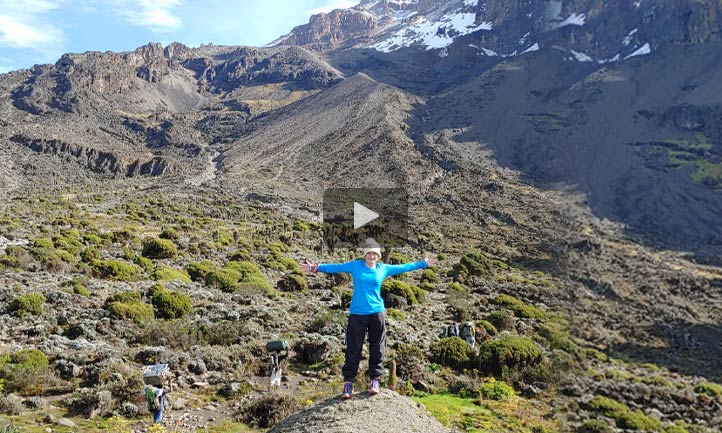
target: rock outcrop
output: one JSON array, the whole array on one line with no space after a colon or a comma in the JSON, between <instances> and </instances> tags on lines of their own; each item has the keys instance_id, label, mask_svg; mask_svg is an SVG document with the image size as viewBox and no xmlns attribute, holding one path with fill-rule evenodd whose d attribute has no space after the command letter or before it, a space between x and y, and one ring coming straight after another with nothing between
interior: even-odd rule
<instances>
[{"instance_id":1,"label":"rock outcrop","mask_svg":"<svg viewBox=\"0 0 722 433\"><path fill-rule=\"evenodd\" d=\"M269 433L420 433L450 433L440 423L425 412L423 408L408 398L389 390L384 389L381 393L375 396L370 396L365 392L356 394L349 400L343 401L338 398L326 400L289 417L272 429Z\"/></svg>"}]
</instances>

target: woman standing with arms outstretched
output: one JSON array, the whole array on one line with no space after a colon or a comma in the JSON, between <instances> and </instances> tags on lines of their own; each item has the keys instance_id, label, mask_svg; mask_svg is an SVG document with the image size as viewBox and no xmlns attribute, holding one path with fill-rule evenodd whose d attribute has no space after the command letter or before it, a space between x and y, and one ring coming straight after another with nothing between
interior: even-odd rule
<instances>
[{"instance_id":1,"label":"woman standing with arms outstretched","mask_svg":"<svg viewBox=\"0 0 722 433\"><path fill-rule=\"evenodd\" d=\"M332 264L315 264L307 262L300 266L303 272L350 273L353 280L353 294L350 306L350 313L346 333L346 342L345 363L342 369L345 384L341 398L346 399L351 397L361 357L363 343L367 332L369 336L369 365L368 374L371 380L369 392L372 396L380 392L379 380L383 372L383 362L385 347L386 319L384 302L381 295L381 285L385 278L406 272L437 265L437 257L427 257L421 261L397 265L390 265L379 262L381 258L381 248L375 240L368 238L363 247L364 260L355 260L344 263Z\"/></svg>"}]
</instances>

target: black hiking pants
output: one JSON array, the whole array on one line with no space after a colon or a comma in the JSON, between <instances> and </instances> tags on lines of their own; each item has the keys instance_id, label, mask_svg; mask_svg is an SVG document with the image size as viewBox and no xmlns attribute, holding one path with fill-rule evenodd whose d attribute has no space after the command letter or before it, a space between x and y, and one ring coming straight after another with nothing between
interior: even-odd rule
<instances>
[{"instance_id":1,"label":"black hiking pants","mask_svg":"<svg viewBox=\"0 0 722 433\"><path fill-rule=\"evenodd\" d=\"M345 381L353 382L356 378L361 357L363 344L367 331L369 338L369 365L368 374L371 379L375 379L380 378L383 373L383 360L385 349L385 338L386 330L385 323L386 317L385 312L381 312L369 315L350 315L346 332L346 342L345 363L342 369Z\"/></svg>"}]
</instances>

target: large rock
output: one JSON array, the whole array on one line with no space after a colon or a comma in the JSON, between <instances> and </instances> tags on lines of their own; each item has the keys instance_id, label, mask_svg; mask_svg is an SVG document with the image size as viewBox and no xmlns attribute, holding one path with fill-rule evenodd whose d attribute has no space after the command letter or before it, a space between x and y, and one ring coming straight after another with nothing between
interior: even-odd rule
<instances>
[{"instance_id":1,"label":"large rock","mask_svg":"<svg viewBox=\"0 0 722 433\"><path fill-rule=\"evenodd\" d=\"M336 397L316 404L307 409L292 415L272 429L269 433L383 433L391 432L398 433L450 433L438 421L426 413L424 409L409 399L389 390L384 389L380 394L373 396L363 393L355 395L349 400L343 401Z\"/></svg>"}]
</instances>

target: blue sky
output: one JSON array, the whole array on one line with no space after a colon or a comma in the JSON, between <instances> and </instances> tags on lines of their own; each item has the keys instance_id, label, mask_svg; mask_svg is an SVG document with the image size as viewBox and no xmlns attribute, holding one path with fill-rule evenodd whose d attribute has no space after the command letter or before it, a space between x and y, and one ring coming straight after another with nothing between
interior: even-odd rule
<instances>
[{"instance_id":1,"label":"blue sky","mask_svg":"<svg viewBox=\"0 0 722 433\"><path fill-rule=\"evenodd\" d=\"M161 42L164 46L172 42L180 42L194 47L206 42L221 45L263 45L290 31L294 26L306 23L311 14L354 5L359 0L0 0L0 73L28 67L38 63L54 63L63 53L93 51L129 51L149 42Z\"/></svg>"}]
</instances>

